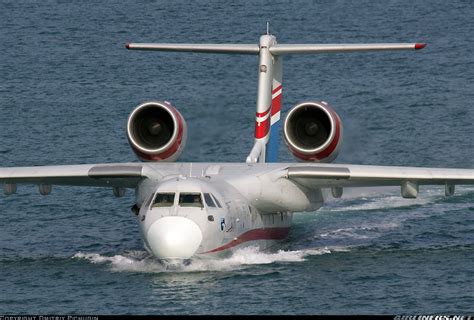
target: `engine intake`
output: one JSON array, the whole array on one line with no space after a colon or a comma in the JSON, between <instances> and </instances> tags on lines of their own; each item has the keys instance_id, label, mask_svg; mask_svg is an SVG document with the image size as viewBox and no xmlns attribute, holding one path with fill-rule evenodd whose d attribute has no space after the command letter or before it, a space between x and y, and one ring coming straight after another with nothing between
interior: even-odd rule
<instances>
[{"instance_id":1,"label":"engine intake","mask_svg":"<svg viewBox=\"0 0 474 320\"><path fill-rule=\"evenodd\" d=\"M286 143L293 155L300 159L305 161L326 162L331 162L337 157L342 141L342 133L343 129L341 120L335 111L326 102L310 101L298 104L292 108L286 117L283 130Z\"/></svg>"},{"instance_id":2,"label":"engine intake","mask_svg":"<svg viewBox=\"0 0 474 320\"><path fill-rule=\"evenodd\" d=\"M136 107L129 116L127 126L127 134L129 142L133 150L140 159L144 161L167 161L169 162L176 161L184 149L187 138L187 127L184 119L177 109L167 102L146 102Z\"/></svg>"}]
</instances>

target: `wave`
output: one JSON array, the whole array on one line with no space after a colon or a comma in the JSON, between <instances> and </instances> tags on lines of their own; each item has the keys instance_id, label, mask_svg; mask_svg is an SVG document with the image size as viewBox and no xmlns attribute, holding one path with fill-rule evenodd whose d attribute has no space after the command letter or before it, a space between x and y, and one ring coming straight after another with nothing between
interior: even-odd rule
<instances>
[{"instance_id":1,"label":"wave","mask_svg":"<svg viewBox=\"0 0 474 320\"><path fill-rule=\"evenodd\" d=\"M353 211L379 210L386 209L390 209L408 207L426 205L434 202L438 199L434 196L430 197L422 197L415 199L405 199L400 196L391 195L389 196L379 196L370 198L366 197L360 198L358 202L363 200L363 203L352 204L342 203L332 203L332 206L328 206L321 210L322 211L336 212Z\"/></svg>"},{"instance_id":2,"label":"wave","mask_svg":"<svg viewBox=\"0 0 474 320\"><path fill-rule=\"evenodd\" d=\"M201 258L199 257L191 259L188 263L176 265L177 264L170 265L162 262L149 255L144 251L135 251L127 252L121 255L105 256L98 253L90 253L78 252L71 257L74 259L85 260L94 264L104 264L110 266L111 270L117 272L136 272L153 273L176 272L195 272L218 271L227 271L239 269L249 266L275 263L296 262L305 262L307 257L311 256L329 254L335 252L345 252L351 249L347 247L335 246L333 247L327 247L288 251L280 250L274 253L260 251L259 247L247 247L236 250L230 257L221 259Z\"/></svg>"},{"instance_id":3,"label":"wave","mask_svg":"<svg viewBox=\"0 0 474 320\"><path fill-rule=\"evenodd\" d=\"M319 211L336 212L367 210L378 210L400 208L416 206L423 206L441 201L452 201L453 197L460 197L469 196L470 193L474 192L474 188L469 186L460 186L456 188L456 194L452 197L446 197L444 194L444 187L432 186L428 188L424 187L420 191L418 198L414 199L406 199L401 197L399 188L389 187L385 187L377 189L371 188L349 188L344 194L343 199L334 199L330 196L328 191L326 191L326 205Z\"/></svg>"},{"instance_id":4,"label":"wave","mask_svg":"<svg viewBox=\"0 0 474 320\"><path fill-rule=\"evenodd\" d=\"M316 233L316 237L327 239L355 239L353 240L371 239L379 237L387 232L397 228L401 225L402 221L388 221L390 222L374 223L365 223L362 225L353 226L335 229L333 230L321 230L321 233L317 234Z\"/></svg>"}]
</instances>

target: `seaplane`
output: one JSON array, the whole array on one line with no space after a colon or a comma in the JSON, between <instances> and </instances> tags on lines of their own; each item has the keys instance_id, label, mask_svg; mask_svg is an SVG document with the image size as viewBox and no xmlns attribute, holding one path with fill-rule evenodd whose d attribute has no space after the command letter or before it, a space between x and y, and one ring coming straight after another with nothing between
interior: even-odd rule
<instances>
[{"instance_id":1,"label":"seaplane","mask_svg":"<svg viewBox=\"0 0 474 320\"><path fill-rule=\"evenodd\" d=\"M129 115L126 128L126 135L131 148L140 161L127 163L110 163L0 168L0 179L5 196L17 193L17 184L35 184L43 196L51 193L53 185L103 187L111 189L116 197L124 196L126 189L135 189L135 203L132 207L146 250L160 261L187 261L196 257L208 257L215 258L227 256L239 248L250 245L265 249L275 245L288 236L294 212L314 212L323 206L328 197L341 198L344 188L391 186L399 187L402 198L417 198L420 185L440 185L445 187L445 196L454 195L456 184L474 184L474 169L465 169L338 164L334 163L343 142L343 122L333 107L325 101L303 101L293 106L282 121L281 117L283 60L286 55L403 50L419 50L425 48L425 43L321 44L282 44L268 31L260 37L258 44L126 43L125 48L132 51L140 50L224 54L258 55L258 90L256 102L255 133L253 146L245 160L240 163L186 163L177 161L187 142L187 124L178 109L166 100L151 101L139 104ZM280 135L297 161L293 163L278 163Z\"/></svg>"}]
</instances>

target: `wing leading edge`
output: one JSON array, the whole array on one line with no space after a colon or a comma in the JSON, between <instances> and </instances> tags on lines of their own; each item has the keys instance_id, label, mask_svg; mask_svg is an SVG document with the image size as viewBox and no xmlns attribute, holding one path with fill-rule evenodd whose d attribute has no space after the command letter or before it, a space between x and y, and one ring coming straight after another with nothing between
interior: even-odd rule
<instances>
[{"instance_id":1,"label":"wing leading edge","mask_svg":"<svg viewBox=\"0 0 474 320\"><path fill-rule=\"evenodd\" d=\"M289 165L284 172L284 177L308 188L317 188L330 187L334 188L351 187L397 186L401 186L402 196L409 198L413 198L417 196L418 190L418 185L446 185L446 195L454 193L454 185L461 184L474 184L474 169L458 169L436 168L414 167L380 166L322 164L310 165L306 164L304 165Z\"/></svg>"},{"instance_id":2,"label":"wing leading edge","mask_svg":"<svg viewBox=\"0 0 474 320\"><path fill-rule=\"evenodd\" d=\"M13 193L11 191L16 190L16 184L56 185L84 186L134 188L146 176L143 165L138 163L123 163L121 164L101 164L79 165L46 166L30 167L22 167L0 168L0 183L4 184L5 193Z\"/></svg>"}]
</instances>

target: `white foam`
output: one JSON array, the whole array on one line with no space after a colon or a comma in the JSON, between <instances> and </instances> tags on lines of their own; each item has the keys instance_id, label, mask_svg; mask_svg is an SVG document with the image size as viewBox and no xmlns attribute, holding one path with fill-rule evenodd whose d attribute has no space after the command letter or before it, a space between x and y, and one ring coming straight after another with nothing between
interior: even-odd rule
<instances>
[{"instance_id":1,"label":"white foam","mask_svg":"<svg viewBox=\"0 0 474 320\"><path fill-rule=\"evenodd\" d=\"M364 225L346 227L333 230L326 230L321 232L317 237L333 239L344 239L346 238L359 240L368 239L372 239L377 237L381 234L387 231L395 229L399 227L403 221L403 219L399 219L398 221L390 221L378 223L364 223Z\"/></svg>"},{"instance_id":2,"label":"white foam","mask_svg":"<svg viewBox=\"0 0 474 320\"><path fill-rule=\"evenodd\" d=\"M328 254L332 252L340 252L350 250L346 247L328 247L289 251L280 250L275 253L262 252L256 247L245 247L234 252L230 257L222 259L198 258L192 259L188 265L175 265L171 266L163 264L152 257L148 257L144 251L132 254L127 253L123 255L105 256L95 253L87 253L79 252L74 255L72 259L77 259L86 260L94 264L106 264L110 265L112 271L121 272L139 272L152 273L175 272L192 272L215 271L227 271L245 268L246 266L286 262L301 262L306 260L305 258L309 256Z\"/></svg>"},{"instance_id":3,"label":"white foam","mask_svg":"<svg viewBox=\"0 0 474 320\"><path fill-rule=\"evenodd\" d=\"M414 199L406 199L401 197L399 188L387 187L377 189L371 188L348 188L347 192L345 192L342 200L338 199L334 199L330 196L325 197L328 205L322 208L321 211L340 212L346 211L369 210L375 210L407 207L417 205L425 205L433 203L441 199L445 198L444 191L444 187L434 186L427 187L423 186L420 190L418 198ZM466 186L459 186L456 190L456 196L464 195L474 191L474 187ZM363 200L364 203L353 205L349 205L343 200Z\"/></svg>"},{"instance_id":4,"label":"white foam","mask_svg":"<svg viewBox=\"0 0 474 320\"><path fill-rule=\"evenodd\" d=\"M324 208L324 211L338 212L349 211L378 210L382 209L397 208L407 207L417 205L426 205L433 202L437 199L434 197L422 197L415 199L406 199L399 196L386 196L382 197L365 198L363 199L365 202L360 204L354 205L349 205L342 203L340 205L333 207L328 207Z\"/></svg>"}]
</instances>

